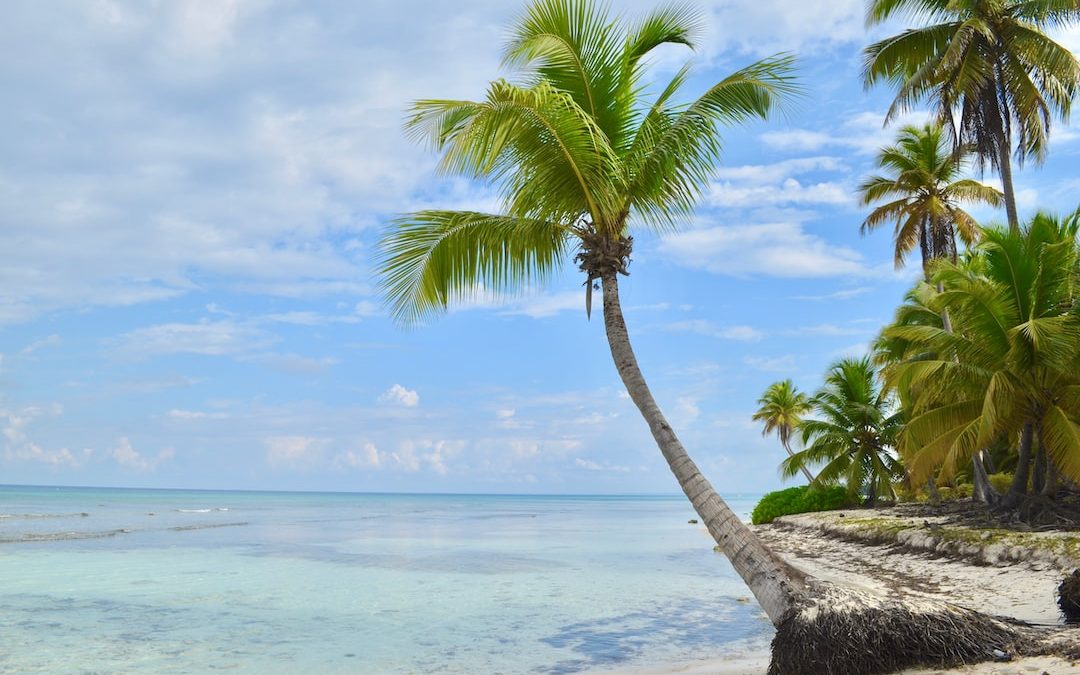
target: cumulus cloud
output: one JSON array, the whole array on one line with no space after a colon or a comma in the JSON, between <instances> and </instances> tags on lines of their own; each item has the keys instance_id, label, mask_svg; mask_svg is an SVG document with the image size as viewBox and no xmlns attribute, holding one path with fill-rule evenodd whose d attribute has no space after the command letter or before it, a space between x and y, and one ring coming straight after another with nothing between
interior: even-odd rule
<instances>
[{"instance_id":1,"label":"cumulus cloud","mask_svg":"<svg viewBox=\"0 0 1080 675\"><path fill-rule=\"evenodd\" d=\"M378 397L378 402L383 404L396 405L409 408L413 408L418 406L420 401L420 397L417 391L408 389L399 384L395 384Z\"/></svg>"},{"instance_id":2,"label":"cumulus cloud","mask_svg":"<svg viewBox=\"0 0 1080 675\"><path fill-rule=\"evenodd\" d=\"M767 223L706 228L678 233L665 237L660 244L660 251L678 263L688 267L736 277L765 276L796 278L805 277L864 276L876 273L864 264L861 254L847 247L834 245L804 230L802 225L794 223Z\"/></svg>"},{"instance_id":3,"label":"cumulus cloud","mask_svg":"<svg viewBox=\"0 0 1080 675\"><path fill-rule=\"evenodd\" d=\"M379 468L382 462L381 454L377 447L372 443L368 442L363 444L362 448L355 450L350 449L336 455L334 459L334 464L338 466L356 469L361 468Z\"/></svg>"},{"instance_id":4,"label":"cumulus cloud","mask_svg":"<svg viewBox=\"0 0 1080 675\"><path fill-rule=\"evenodd\" d=\"M898 129L908 125L922 125L930 119L929 112L918 110L901 114L885 127L885 111L863 111L853 114L832 130L826 131L792 128L768 131L761 134L760 138L768 147L787 152L817 152L829 149L850 150L863 155L876 154L882 147L893 143Z\"/></svg>"},{"instance_id":5,"label":"cumulus cloud","mask_svg":"<svg viewBox=\"0 0 1080 675\"><path fill-rule=\"evenodd\" d=\"M330 439L298 435L289 436L275 436L264 439L267 463L273 467L290 467L299 468L316 464L322 457L326 446L330 443Z\"/></svg>"},{"instance_id":6,"label":"cumulus cloud","mask_svg":"<svg viewBox=\"0 0 1080 675\"><path fill-rule=\"evenodd\" d=\"M848 205L852 203L850 187L840 182L796 178L809 173L833 173L846 170L844 163L837 157L821 156L785 160L771 164L722 167L716 171L716 179L712 184L706 197L706 203L715 207L738 208L752 207L756 208L795 205Z\"/></svg>"},{"instance_id":7,"label":"cumulus cloud","mask_svg":"<svg viewBox=\"0 0 1080 675\"><path fill-rule=\"evenodd\" d=\"M163 449L154 457L150 459L146 458L133 447L128 437L122 437L117 446L107 451L107 455L121 466L139 471L149 471L155 469L159 464L171 460L175 455L174 449L170 448Z\"/></svg>"}]
</instances>

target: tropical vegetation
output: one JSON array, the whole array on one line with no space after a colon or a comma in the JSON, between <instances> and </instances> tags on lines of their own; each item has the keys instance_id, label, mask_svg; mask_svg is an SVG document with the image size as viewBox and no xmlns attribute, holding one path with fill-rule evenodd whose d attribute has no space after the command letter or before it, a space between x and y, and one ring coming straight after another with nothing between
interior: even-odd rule
<instances>
[{"instance_id":1,"label":"tropical vegetation","mask_svg":"<svg viewBox=\"0 0 1080 675\"><path fill-rule=\"evenodd\" d=\"M794 454L790 442L793 431L801 425L803 417L812 407L810 399L805 393L798 391L790 379L771 384L758 401L759 409L753 414L752 419L763 423L762 435L776 434L789 457ZM804 465L801 470L808 482L812 482L814 477Z\"/></svg>"},{"instance_id":2,"label":"tropical vegetation","mask_svg":"<svg viewBox=\"0 0 1080 675\"><path fill-rule=\"evenodd\" d=\"M814 480L815 484L845 484L850 501L864 494L867 505L874 506L879 498L895 501L894 483L904 477L904 468L894 453L895 439L903 424L903 413L896 409L892 399L879 383L876 370L868 358L843 358L830 368L822 388L817 391L811 401L816 416L803 420L799 427L805 448L781 463L781 473L789 478L801 469L817 464L822 465Z\"/></svg>"},{"instance_id":3,"label":"tropical vegetation","mask_svg":"<svg viewBox=\"0 0 1080 675\"><path fill-rule=\"evenodd\" d=\"M1080 14L1080 4L1071 0L870 0L867 15L870 26L901 16L914 16L926 24L867 46L864 55L864 76L867 87L883 81L896 86L897 94L887 115L889 121L919 103L929 102L939 122L949 130L957 153L969 147L981 166L996 169L1002 179L1008 223L1014 231L1020 228L1011 166L1014 154L1018 165L1029 159L1039 164L1046 156L1051 122L1055 118L1067 123L1080 79L1080 65L1072 53L1046 35L1045 30L1074 24Z\"/></svg>"},{"instance_id":4,"label":"tropical vegetation","mask_svg":"<svg viewBox=\"0 0 1080 675\"><path fill-rule=\"evenodd\" d=\"M758 502L751 514L751 522L756 525L770 523L778 517L789 515L834 510L852 505L848 490L842 486L832 486L813 490L810 486L797 486L768 493Z\"/></svg>"}]
</instances>

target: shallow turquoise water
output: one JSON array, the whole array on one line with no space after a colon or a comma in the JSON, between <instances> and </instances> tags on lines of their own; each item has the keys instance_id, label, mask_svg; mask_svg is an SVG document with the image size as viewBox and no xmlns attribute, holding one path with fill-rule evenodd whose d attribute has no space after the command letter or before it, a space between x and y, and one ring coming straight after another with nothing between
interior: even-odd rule
<instances>
[{"instance_id":1,"label":"shallow turquoise water","mask_svg":"<svg viewBox=\"0 0 1080 675\"><path fill-rule=\"evenodd\" d=\"M694 514L681 497L563 497L323 494L0 487L0 672L197 672L514 673L567 673L616 668L630 669L736 655L766 643L772 630L755 605L736 601L749 594L703 530L686 523ZM732 498L732 507L744 514L754 502Z\"/></svg>"}]
</instances>

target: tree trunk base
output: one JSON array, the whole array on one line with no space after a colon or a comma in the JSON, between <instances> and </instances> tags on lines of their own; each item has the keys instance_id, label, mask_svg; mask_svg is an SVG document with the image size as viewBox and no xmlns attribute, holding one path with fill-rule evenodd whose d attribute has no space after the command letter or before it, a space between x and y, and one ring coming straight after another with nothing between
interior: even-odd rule
<instances>
[{"instance_id":1,"label":"tree trunk base","mask_svg":"<svg viewBox=\"0 0 1080 675\"><path fill-rule=\"evenodd\" d=\"M1070 622L1080 622L1080 568L1064 579L1058 587L1058 604L1062 612Z\"/></svg>"},{"instance_id":2,"label":"tree trunk base","mask_svg":"<svg viewBox=\"0 0 1080 675\"><path fill-rule=\"evenodd\" d=\"M778 626L773 643L769 675L869 675L891 673L916 666L947 667L997 660L1036 651L1031 635L1022 626L953 605L917 599L887 599L826 584L816 584L811 590L813 595L785 617Z\"/></svg>"}]
</instances>

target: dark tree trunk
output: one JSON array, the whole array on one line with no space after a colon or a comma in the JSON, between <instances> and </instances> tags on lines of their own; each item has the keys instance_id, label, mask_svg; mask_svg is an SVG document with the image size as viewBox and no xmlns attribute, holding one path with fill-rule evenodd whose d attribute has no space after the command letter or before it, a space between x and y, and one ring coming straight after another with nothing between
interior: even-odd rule
<instances>
[{"instance_id":1,"label":"dark tree trunk","mask_svg":"<svg viewBox=\"0 0 1080 675\"><path fill-rule=\"evenodd\" d=\"M984 452L979 452L972 458L973 476L973 496L976 500L991 506L995 505L1000 501L1001 496L994 488L989 480L986 467L983 460Z\"/></svg>"},{"instance_id":2,"label":"dark tree trunk","mask_svg":"<svg viewBox=\"0 0 1080 675\"><path fill-rule=\"evenodd\" d=\"M1046 483L1047 465L1047 458L1040 439L1039 446L1035 454L1035 459L1031 493L1034 494L1042 494Z\"/></svg>"},{"instance_id":3,"label":"dark tree trunk","mask_svg":"<svg viewBox=\"0 0 1080 675\"><path fill-rule=\"evenodd\" d=\"M1021 504L1027 494L1030 475L1031 453L1034 432L1033 425L1029 422L1023 427L1018 452L1018 462L1014 478L1009 491L1001 502L1001 509L1015 509Z\"/></svg>"},{"instance_id":4,"label":"dark tree trunk","mask_svg":"<svg viewBox=\"0 0 1080 675\"><path fill-rule=\"evenodd\" d=\"M1006 142L1002 146L998 160L1001 180L1003 185L1003 191L1007 217L1010 230L1014 234L1019 233L1019 221L1012 173L1010 144L1006 138Z\"/></svg>"}]
</instances>

